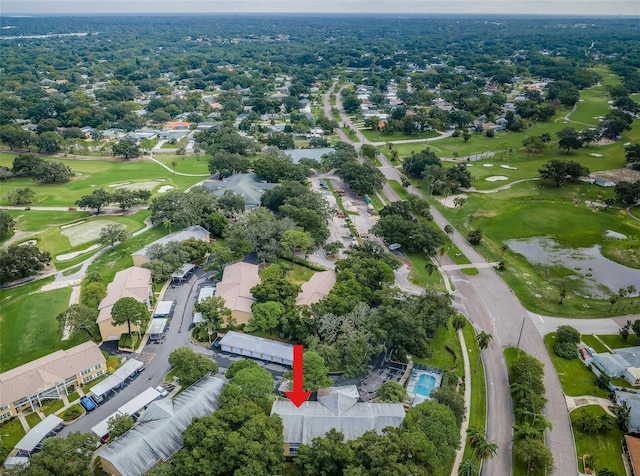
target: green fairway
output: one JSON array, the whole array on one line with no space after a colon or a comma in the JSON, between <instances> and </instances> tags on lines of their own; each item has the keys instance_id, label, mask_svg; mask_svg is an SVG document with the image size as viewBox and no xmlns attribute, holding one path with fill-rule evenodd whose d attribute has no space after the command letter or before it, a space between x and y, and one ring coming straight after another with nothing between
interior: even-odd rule
<instances>
[{"instance_id":1,"label":"green fairway","mask_svg":"<svg viewBox=\"0 0 640 476\"><path fill-rule=\"evenodd\" d=\"M178 173L197 174L209 174L208 163L211 157L203 155L183 155L179 156L174 154L162 153L155 153L154 158L173 169L172 161L178 163L174 170ZM207 177L201 177L202 179Z\"/></svg>"},{"instance_id":2,"label":"green fairway","mask_svg":"<svg viewBox=\"0 0 640 476\"><path fill-rule=\"evenodd\" d=\"M569 415L571 416L578 460L578 467L581 472L584 472L582 459L583 455L590 455L594 456L596 471L607 467L616 474L622 476L626 474L624 464L622 458L622 452L621 443L624 437L624 433L616 427L615 422L611 431L598 433L587 433L582 430L573 422L579 412L583 410L599 418L607 413L602 407L594 405L586 405L575 410ZM614 417L610 417L612 421Z\"/></svg>"},{"instance_id":3,"label":"green fairway","mask_svg":"<svg viewBox=\"0 0 640 476\"><path fill-rule=\"evenodd\" d=\"M613 207L607 211L596 211L586 204L590 201L603 202L613 191L584 183L567 184L562 187L546 186L537 181L520 183L496 194L468 194L469 198L461 208L453 209L435 205L464 232L464 217L474 215L473 226L481 229L484 237L478 249L489 261L504 261L507 269L501 274L524 305L532 311L548 315L580 316L586 313L592 317L602 317L628 312L614 307L610 314L608 299L595 300L579 296L583 285L581 279L566 279L567 275L579 277L575 270L553 266L532 265L521 255L507 250L503 255L501 245L511 239L524 239L532 237L552 237L562 246L569 248L600 246L602 254L608 258L630 267L640 267L640 260L629 240L604 240L605 233L610 230L632 237L640 235L640 222L628 218L623 210ZM564 286L570 296L563 304L559 303L559 289Z\"/></svg>"},{"instance_id":4,"label":"green fairway","mask_svg":"<svg viewBox=\"0 0 640 476\"><path fill-rule=\"evenodd\" d=\"M56 184L39 184L28 178L13 178L3 183L3 193L0 199L0 205L10 205L4 195L14 189L21 187L31 187L36 194L32 206L74 206L77 199L90 193L97 188L104 188L112 193L116 185L126 185L130 188L148 188L152 185L154 190L163 185L171 186L182 191L205 177L190 177L178 175L149 160L138 159L129 161L112 159L92 160L64 159L54 157L50 160L60 161L69 166L78 175L68 182ZM16 154L0 153L0 165L10 167Z\"/></svg>"},{"instance_id":5,"label":"green fairway","mask_svg":"<svg viewBox=\"0 0 640 476\"><path fill-rule=\"evenodd\" d=\"M556 337L555 333L551 333L544 336L545 343L550 356L561 383L565 395L574 396L591 395L607 399L608 391L600 388L595 385L595 375L582 362L579 358L569 360L556 356L552 348Z\"/></svg>"},{"instance_id":6,"label":"green fairway","mask_svg":"<svg viewBox=\"0 0 640 476\"><path fill-rule=\"evenodd\" d=\"M86 212L38 211L34 210L26 211L9 211L16 222L16 230L24 232L24 238L16 241L36 240L40 249L48 251L52 254L57 269L64 269L88 258L92 253L83 253L74 258L66 255L71 252L84 250L97 240L101 228L107 224L114 223L123 225L128 233L132 233L144 227L144 221L149 215L149 210L141 210L131 215L119 216L110 215L106 216L96 216ZM93 252L98 250L93 248Z\"/></svg>"},{"instance_id":7,"label":"green fairway","mask_svg":"<svg viewBox=\"0 0 640 476\"><path fill-rule=\"evenodd\" d=\"M35 283L28 284L2 291L2 300L0 306L0 370L5 371L36 359L60 349L67 349L87 340L84 336L62 342L57 331L58 324L55 317L68 307L71 287L64 288L43 292L34 292L50 280L42 280Z\"/></svg>"}]
</instances>

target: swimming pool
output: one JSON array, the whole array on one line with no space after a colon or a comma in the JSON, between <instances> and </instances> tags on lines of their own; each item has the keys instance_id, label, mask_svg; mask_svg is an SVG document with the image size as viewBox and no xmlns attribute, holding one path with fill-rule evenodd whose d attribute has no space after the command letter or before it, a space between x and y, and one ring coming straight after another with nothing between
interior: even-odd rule
<instances>
[{"instance_id":1,"label":"swimming pool","mask_svg":"<svg viewBox=\"0 0 640 476\"><path fill-rule=\"evenodd\" d=\"M419 376L418 380L415 385L414 389L414 393L425 397L429 397L436 385L436 377L433 375L424 373Z\"/></svg>"}]
</instances>

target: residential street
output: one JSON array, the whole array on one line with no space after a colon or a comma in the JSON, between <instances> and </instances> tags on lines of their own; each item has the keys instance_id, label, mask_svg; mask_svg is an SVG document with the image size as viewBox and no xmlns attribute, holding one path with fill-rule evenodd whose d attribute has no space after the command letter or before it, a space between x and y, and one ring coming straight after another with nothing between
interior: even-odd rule
<instances>
[{"instance_id":1,"label":"residential street","mask_svg":"<svg viewBox=\"0 0 640 476\"><path fill-rule=\"evenodd\" d=\"M575 445L565 400L560 383L541 336L529 315L513 293L492 268L483 267L478 269L479 274L474 276L465 275L459 270L445 272L456 284L454 296L456 305L470 320L478 332L483 330L493 336L492 342L482 355L485 366L487 390L487 435L500 447L497 456L487 461L482 468L483 475L507 475L512 473L512 461L511 457L513 417L507 370L503 355L503 348L517 345L521 327L522 330L521 348L541 361L545 367L544 383L547 390L548 403L543 413L553 425L553 431L546 431L546 443L553 453L557 475L577 474ZM457 230L453 235L453 241L472 263L487 263L472 247ZM383 165L379 168L387 178L400 182L400 173L380 153L377 158ZM448 222L437 209L432 208L435 223L442 229ZM383 187L383 194L391 201L396 201L400 198L386 183ZM341 112L341 116L345 124L353 126L347 116ZM446 256L443 264L454 264ZM363 136L363 142L368 142Z\"/></svg>"}]
</instances>

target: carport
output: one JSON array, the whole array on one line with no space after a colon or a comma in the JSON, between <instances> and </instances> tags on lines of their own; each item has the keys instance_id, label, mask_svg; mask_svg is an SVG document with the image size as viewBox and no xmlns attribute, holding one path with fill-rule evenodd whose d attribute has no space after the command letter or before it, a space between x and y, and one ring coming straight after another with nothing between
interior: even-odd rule
<instances>
[{"instance_id":1,"label":"carport","mask_svg":"<svg viewBox=\"0 0 640 476\"><path fill-rule=\"evenodd\" d=\"M285 343L231 331L230 331L219 342L222 351L262 360L292 366L293 346Z\"/></svg>"},{"instance_id":2,"label":"carport","mask_svg":"<svg viewBox=\"0 0 640 476\"><path fill-rule=\"evenodd\" d=\"M169 317L172 311L173 306L175 303L175 301L160 301L157 306L155 310L153 315L154 319L159 318Z\"/></svg>"},{"instance_id":3,"label":"carport","mask_svg":"<svg viewBox=\"0 0 640 476\"><path fill-rule=\"evenodd\" d=\"M16 456L31 456L32 454L44 439L55 434L58 430L62 428L64 423L62 419L55 415L49 415L28 432L14 447L18 450Z\"/></svg>"},{"instance_id":4,"label":"carport","mask_svg":"<svg viewBox=\"0 0 640 476\"><path fill-rule=\"evenodd\" d=\"M147 331L149 335L149 340L153 341L154 340L162 340L168 319L164 318L154 318L151 322Z\"/></svg>"},{"instance_id":5,"label":"carport","mask_svg":"<svg viewBox=\"0 0 640 476\"><path fill-rule=\"evenodd\" d=\"M93 399L99 402L102 400L108 392L120 386L124 381L143 367L143 363L135 359L130 359L113 373L115 374L108 377L103 381L95 385L91 390L91 394L96 398Z\"/></svg>"}]
</instances>

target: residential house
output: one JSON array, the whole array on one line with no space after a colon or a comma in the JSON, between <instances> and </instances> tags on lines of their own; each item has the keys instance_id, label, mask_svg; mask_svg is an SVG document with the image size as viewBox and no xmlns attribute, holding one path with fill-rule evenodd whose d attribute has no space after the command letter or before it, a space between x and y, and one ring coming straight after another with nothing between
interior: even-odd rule
<instances>
[{"instance_id":1,"label":"residential house","mask_svg":"<svg viewBox=\"0 0 640 476\"><path fill-rule=\"evenodd\" d=\"M140 302L145 303L148 308L150 304L151 286L151 271L148 269L134 266L118 272L115 276L113 281L107 286L107 293L104 299L99 304L99 313L96 321L99 327L103 341L119 340L121 335L129 332L128 323L124 323L116 325L112 321L111 311L116 302L123 297L131 297ZM135 322L131 322L131 328L132 332L140 332L140 326Z\"/></svg>"},{"instance_id":2,"label":"residential house","mask_svg":"<svg viewBox=\"0 0 640 476\"><path fill-rule=\"evenodd\" d=\"M193 225L165 236L147 245L140 250L132 254L133 262L134 266L140 267L144 264L149 262L149 250L158 245L165 245L171 242L180 242L192 238L201 241L209 242L210 238L210 235L208 231L199 225Z\"/></svg>"},{"instance_id":3,"label":"residential house","mask_svg":"<svg viewBox=\"0 0 640 476\"><path fill-rule=\"evenodd\" d=\"M231 310L232 316L237 322L237 324L247 324L250 317L252 317L252 305L255 300L250 290L261 282L258 272L258 265L245 262L238 262L225 267L221 281L216 284L215 297L222 297L225 302L225 306Z\"/></svg>"},{"instance_id":4,"label":"residential house","mask_svg":"<svg viewBox=\"0 0 640 476\"><path fill-rule=\"evenodd\" d=\"M222 180L205 180L202 184L206 187L216 196L221 197L225 191L230 190L240 195L245 199L246 209L252 209L261 205L261 197L264 192L272 189L279 184L260 181L255 173L248 173L246 174L236 174L226 177Z\"/></svg>"},{"instance_id":5,"label":"residential house","mask_svg":"<svg viewBox=\"0 0 640 476\"><path fill-rule=\"evenodd\" d=\"M640 476L640 438L634 437L629 435L625 435L623 442L622 440L623 453L626 459L627 464L626 466L631 470L630 476Z\"/></svg>"},{"instance_id":6,"label":"residential house","mask_svg":"<svg viewBox=\"0 0 640 476\"><path fill-rule=\"evenodd\" d=\"M402 403L370 403L358 402L357 398L340 392L336 392L325 396L319 396L317 401L306 401L298 408L289 400L278 400L274 402L271 412L280 416L283 423L284 451L286 456L295 456L301 444L311 445L314 438L323 437L329 430L334 429L342 433L346 441L356 439L368 431L376 431L379 435L385 427L400 427L406 414Z\"/></svg>"},{"instance_id":7,"label":"residential house","mask_svg":"<svg viewBox=\"0 0 640 476\"><path fill-rule=\"evenodd\" d=\"M46 400L59 399L64 395L68 395L73 391L73 387L84 384L102 375L107 372L106 361L98 346L93 342L86 342L66 350L60 350L13 369L0 374L0 421L16 416L19 410L33 411Z\"/></svg>"}]
</instances>

